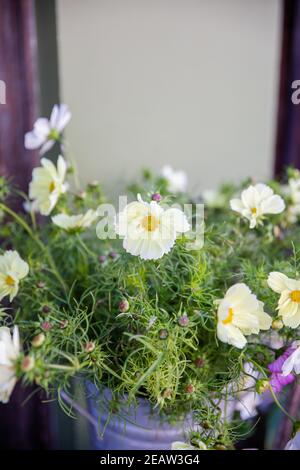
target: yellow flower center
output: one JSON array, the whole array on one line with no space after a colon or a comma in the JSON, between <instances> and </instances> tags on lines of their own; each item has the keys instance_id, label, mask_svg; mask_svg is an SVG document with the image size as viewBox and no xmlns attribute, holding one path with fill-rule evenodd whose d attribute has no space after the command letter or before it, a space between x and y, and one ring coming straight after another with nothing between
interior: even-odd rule
<instances>
[{"instance_id":1,"label":"yellow flower center","mask_svg":"<svg viewBox=\"0 0 300 470\"><path fill-rule=\"evenodd\" d=\"M294 302L300 303L300 290L295 290L291 292L290 295L291 300Z\"/></svg>"},{"instance_id":2,"label":"yellow flower center","mask_svg":"<svg viewBox=\"0 0 300 470\"><path fill-rule=\"evenodd\" d=\"M234 312L232 308L229 308L228 310L228 314L226 318L223 321L222 319L222 323L226 325L227 324L232 322L233 318L233 316Z\"/></svg>"},{"instance_id":3,"label":"yellow flower center","mask_svg":"<svg viewBox=\"0 0 300 470\"><path fill-rule=\"evenodd\" d=\"M52 193L55 189L55 182L53 181L51 181L49 185L49 192Z\"/></svg>"},{"instance_id":4,"label":"yellow flower center","mask_svg":"<svg viewBox=\"0 0 300 470\"><path fill-rule=\"evenodd\" d=\"M6 284L11 287L15 286L15 280L9 275L7 275L5 279Z\"/></svg>"},{"instance_id":5,"label":"yellow flower center","mask_svg":"<svg viewBox=\"0 0 300 470\"><path fill-rule=\"evenodd\" d=\"M144 217L141 223L142 226L146 231L151 232L156 230L159 225L159 221L155 216L151 215L148 215Z\"/></svg>"},{"instance_id":6,"label":"yellow flower center","mask_svg":"<svg viewBox=\"0 0 300 470\"><path fill-rule=\"evenodd\" d=\"M252 209L251 207L251 212L254 216L257 212L257 208L255 207L254 207Z\"/></svg>"}]
</instances>

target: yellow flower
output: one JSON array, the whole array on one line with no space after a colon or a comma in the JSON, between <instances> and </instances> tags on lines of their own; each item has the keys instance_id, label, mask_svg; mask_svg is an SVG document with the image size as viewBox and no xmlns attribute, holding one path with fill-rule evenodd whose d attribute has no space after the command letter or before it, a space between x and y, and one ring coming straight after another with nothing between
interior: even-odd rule
<instances>
[{"instance_id":1,"label":"yellow flower","mask_svg":"<svg viewBox=\"0 0 300 470\"><path fill-rule=\"evenodd\" d=\"M19 256L18 252L9 250L4 253L0 258L0 300L2 300L5 296L9 295L11 302L17 294L19 286L19 281L27 275L29 271L29 267L27 263L23 260Z\"/></svg>"},{"instance_id":2,"label":"yellow flower","mask_svg":"<svg viewBox=\"0 0 300 470\"><path fill-rule=\"evenodd\" d=\"M300 280L296 280L289 278L285 275L279 272L270 272L267 283L272 290L280 295L277 309L279 314L282 318L283 324L292 328L297 328L300 324Z\"/></svg>"},{"instance_id":3,"label":"yellow flower","mask_svg":"<svg viewBox=\"0 0 300 470\"><path fill-rule=\"evenodd\" d=\"M33 199L33 207L38 210L39 210L42 215L49 215L57 203L59 198L67 189L67 184L65 183L65 179L67 167L66 163L62 156L58 156L57 167L49 160L45 158L41 159L42 166L34 169L32 176L32 180L29 187L29 196L32 201Z\"/></svg>"},{"instance_id":4,"label":"yellow flower","mask_svg":"<svg viewBox=\"0 0 300 470\"><path fill-rule=\"evenodd\" d=\"M229 288L226 293L224 298L218 302L218 310L217 314L218 318L217 331L217 335L220 341L230 344L241 349L246 345L247 341L245 336L253 334L258 334L260 330L268 330L271 325L272 319L263 309L263 305L251 291L248 286L243 283L238 283Z\"/></svg>"}]
</instances>

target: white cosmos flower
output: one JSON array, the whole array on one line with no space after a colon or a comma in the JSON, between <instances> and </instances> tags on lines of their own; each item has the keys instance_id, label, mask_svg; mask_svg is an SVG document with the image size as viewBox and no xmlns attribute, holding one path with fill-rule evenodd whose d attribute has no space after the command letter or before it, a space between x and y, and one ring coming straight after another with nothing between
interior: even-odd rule
<instances>
[{"instance_id":1,"label":"white cosmos flower","mask_svg":"<svg viewBox=\"0 0 300 470\"><path fill-rule=\"evenodd\" d=\"M54 224L65 230L70 231L78 229L78 230L90 227L93 223L98 217L97 211L90 209L84 214L70 215L64 213L58 214L52 217L52 220Z\"/></svg>"},{"instance_id":2,"label":"white cosmos flower","mask_svg":"<svg viewBox=\"0 0 300 470\"><path fill-rule=\"evenodd\" d=\"M289 223L296 223L299 218L300 214L300 172L295 170L294 177L289 179L287 185L283 187L285 194L290 197L290 203L288 207L287 215Z\"/></svg>"},{"instance_id":3,"label":"white cosmos flower","mask_svg":"<svg viewBox=\"0 0 300 470\"><path fill-rule=\"evenodd\" d=\"M132 255L139 256L143 259L158 259L170 251L173 246L178 235L188 231L190 227L185 214L179 209L171 208L165 211L155 200L148 203L143 201L138 194L138 200L127 205L122 212L118 214L115 223L115 229L117 234L124 238L123 243L124 249Z\"/></svg>"},{"instance_id":4,"label":"white cosmos flower","mask_svg":"<svg viewBox=\"0 0 300 470\"><path fill-rule=\"evenodd\" d=\"M248 286L243 283L238 283L229 288L226 293L224 298L218 302L218 312L217 335L220 341L230 344L241 349L246 345L247 341L246 336L252 334L258 334L260 330L268 330L271 325L272 319L263 309L263 305L251 291Z\"/></svg>"},{"instance_id":5,"label":"white cosmos flower","mask_svg":"<svg viewBox=\"0 0 300 470\"><path fill-rule=\"evenodd\" d=\"M22 260L17 251L8 250L4 254L0 256L0 300L7 296L9 296L11 302L17 294L19 286L19 281L27 275L29 271L29 267L27 263L23 260Z\"/></svg>"},{"instance_id":6,"label":"white cosmos flower","mask_svg":"<svg viewBox=\"0 0 300 470\"><path fill-rule=\"evenodd\" d=\"M286 376L290 374L294 371L296 374L300 374L300 343L299 341L295 341L292 346L296 348L294 352L289 356L283 364L282 369L282 376Z\"/></svg>"},{"instance_id":7,"label":"white cosmos flower","mask_svg":"<svg viewBox=\"0 0 300 470\"><path fill-rule=\"evenodd\" d=\"M208 207L215 208L215 209L222 208L226 205L226 200L225 195L218 191L219 190L215 190L211 189L213 190L204 190L202 193L202 198L204 202L204 204L208 206Z\"/></svg>"},{"instance_id":8,"label":"white cosmos flower","mask_svg":"<svg viewBox=\"0 0 300 470\"><path fill-rule=\"evenodd\" d=\"M38 209L42 215L49 215L57 203L60 195L66 192L68 187L67 183L65 181L67 165L62 156L59 156L57 162L57 167L48 159L42 157L41 162L42 166L34 169L32 175L32 180L29 186L29 196L31 200L33 200L34 207Z\"/></svg>"},{"instance_id":9,"label":"white cosmos flower","mask_svg":"<svg viewBox=\"0 0 300 470\"><path fill-rule=\"evenodd\" d=\"M257 224L262 223L265 214L279 214L284 210L285 206L284 200L279 195L275 195L273 191L269 186L260 183L255 185L251 185L246 189L242 191L240 199L232 199L230 202L231 209L239 213L250 221L250 227L251 229L257 226Z\"/></svg>"},{"instance_id":10,"label":"white cosmos flower","mask_svg":"<svg viewBox=\"0 0 300 470\"><path fill-rule=\"evenodd\" d=\"M69 110L67 105L62 104L60 105L55 105L52 110L51 115L49 120L46 118L38 118L34 125L33 130L25 134L25 140L24 144L26 149L36 149L40 148L40 155L42 155L50 149L54 145L55 141L59 140L61 134L63 130L71 119L71 114Z\"/></svg>"},{"instance_id":11,"label":"white cosmos flower","mask_svg":"<svg viewBox=\"0 0 300 470\"><path fill-rule=\"evenodd\" d=\"M0 402L7 403L15 385L17 380L15 370L15 362L20 352L20 344L18 327L15 325L12 337L9 328L5 327L0 327Z\"/></svg>"},{"instance_id":12,"label":"white cosmos flower","mask_svg":"<svg viewBox=\"0 0 300 470\"><path fill-rule=\"evenodd\" d=\"M165 179L167 180L168 188L168 190L172 193L176 193L185 192L187 188L187 182L188 184L187 176L185 172L180 170L176 171L171 167L171 166L167 165L162 168L161 172L161 176Z\"/></svg>"},{"instance_id":13,"label":"white cosmos flower","mask_svg":"<svg viewBox=\"0 0 300 470\"><path fill-rule=\"evenodd\" d=\"M171 450L207 450L207 447L205 443L201 441L198 441L198 446L196 447L188 443L179 441L176 441L171 444Z\"/></svg>"},{"instance_id":14,"label":"white cosmos flower","mask_svg":"<svg viewBox=\"0 0 300 470\"><path fill-rule=\"evenodd\" d=\"M267 281L269 286L272 290L280 295L277 309L279 314L282 318L283 323L287 326L293 328L297 328L300 324L300 280L296 280L289 278L285 275L279 272L271 272L268 277Z\"/></svg>"}]
</instances>

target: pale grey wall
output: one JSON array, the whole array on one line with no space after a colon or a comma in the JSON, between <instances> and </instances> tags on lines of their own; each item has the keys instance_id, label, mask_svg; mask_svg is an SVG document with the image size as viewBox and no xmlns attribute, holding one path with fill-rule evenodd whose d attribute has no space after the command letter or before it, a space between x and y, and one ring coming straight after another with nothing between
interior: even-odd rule
<instances>
[{"instance_id":1,"label":"pale grey wall","mask_svg":"<svg viewBox=\"0 0 300 470\"><path fill-rule=\"evenodd\" d=\"M187 171L193 188L207 188L227 179L256 175L261 179L271 174L275 129L277 98L281 16L280 0L57 0L58 38L62 99L70 105L74 116L66 134L85 180L97 178L109 185L123 177L132 178L143 165L159 170L164 162Z\"/></svg>"}]
</instances>

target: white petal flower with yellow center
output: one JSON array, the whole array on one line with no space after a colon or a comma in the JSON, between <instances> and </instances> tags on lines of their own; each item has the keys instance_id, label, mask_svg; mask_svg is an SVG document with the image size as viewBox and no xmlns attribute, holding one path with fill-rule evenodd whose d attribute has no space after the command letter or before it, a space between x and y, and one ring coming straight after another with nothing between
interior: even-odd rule
<instances>
[{"instance_id":1,"label":"white petal flower with yellow center","mask_svg":"<svg viewBox=\"0 0 300 470\"><path fill-rule=\"evenodd\" d=\"M286 376L294 372L297 374L300 374L300 341L294 341L292 345L293 348L295 348L294 352L287 358L283 364L282 369L282 376Z\"/></svg>"},{"instance_id":2,"label":"white petal flower with yellow center","mask_svg":"<svg viewBox=\"0 0 300 470\"><path fill-rule=\"evenodd\" d=\"M277 309L279 314L282 318L283 323L287 326L293 328L297 328L300 324L300 280L297 280L289 278L285 275L279 272L271 272L269 276L267 281L269 286L272 290L280 295Z\"/></svg>"},{"instance_id":3,"label":"white petal flower with yellow center","mask_svg":"<svg viewBox=\"0 0 300 470\"><path fill-rule=\"evenodd\" d=\"M256 184L255 186L251 185L241 193L241 198L232 199L230 202L231 209L237 212L250 221L250 228L252 229L262 222L265 214L280 214L285 208L285 204L283 199L279 195L275 195L272 189L268 186L264 184Z\"/></svg>"},{"instance_id":4,"label":"white petal flower with yellow center","mask_svg":"<svg viewBox=\"0 0 300 470\"><path fill-rule=\"evenodd\" d=\"M171 167L167 165L162 168L161 172L161 176L167 181L167 185L168 189L171 193L177 193L184 192L187 190L187 186L188 182L186 173L184 171L180 170L175 171L172 167Z\"/></svg>"},{"instance_id":5,"label":"white petal flower with yellow center","mask_svg":"<svg viewBox=\"0 0 300 470\"><path fill-rule=\"evenodd\" d=\"M68 186L65 182L67 167L66 163L62 156L59 156L57 162L57 168L49 159L43 158L41 161L42 166L34 169L32 175L32 180L29 187L29 197L33 202L35 208L39 210L42 215L49 215L57 203L60 196L67 191Z\"/></svg>"},{"instance_id":6,"label":"white petal flower with yellow center","mask_svg":"<svg viewBox=\"0 0 300 470\"><path fill-rule=\"evenodd\" d=\"M54 106L49 120L46 118L39 118L35 123L32 131L25 133L25 140L24 144L26 149L36 149L40 148L40 155L42 155L50 149L55 143L55 141L58 141L63 130L71 119L71 114L67 105L63 104Z\"/></svg>"},{"instance_id":7,"label":"white petal flower with yellow center","mask_svg":"<svg viewBox=\"0 0 300 470\"><path fill-rule=\"evenodd\" d=\"M0 327L0 402L7 403L9 399L17 380L16 375L15 362L20 352L20 344L18 327L15 325L12 337L9 328L5 327Z\"/></svg>"},{"instance_id":8,"label":"white petal flower with yellow center","mask_svg":"<svg viewBox=\"0 0 300 470\"><path fill-rule=\"evenodd\" d=\"M189 224L185 215L180 209L172 208L165 210L155 201L148 203L143 201L138 194L138 200L127 205L123 211L118 214L115 223L115 230L117 234L123 238L123 246L126 251L135 256L139 256L143 259L147 260L160 258L171 250L179 234L187 232L190 228Z\"/></svg>"},{"instance_id":9,"label":"white petal flower with yellow center","mask_svg":"<svg viewBox=\"0 0 300 470\"><path fill-rule=\"evenodd\" d=\"M271 325L272 319L263 309L263 305L251 291L248 286L243 283L238 283L228 289L223 300L217 301L218 305L217 318L218 316L217 331L217 335L220 341L230 344L241 349L246 345L247 341L245 336L253 334L258 334L260 330L268 330Z\"/></svg>"},{"instance_id":10,"label":"white petal flower with yellow center","mask_svg":"<svg viewBox=\"0 0 300 470\"><path fill-rule=\"evenodd\" d=\"M27 263L23 260L22 260L17 251L13 251L9 250L0 256L0 300L7 296L9 296L11 302L17 294L19 286L19 281L27 275L29 271L29 267Z\"/></svg>"},{"instance_id":11,"label":"white petal flower with yellow center","mask_svg":"<svg viewBox=\"0 0 300 470\"><path fill-rule=\"evenodd\" d=\"M63 214L65 213L58 214L52 217L53 223L59 227L67 231L71 231L80 230L90 227L95 221L98 217L98 212L91 209L84 214L73 215Z\"/></svg>"}]
</instances>

